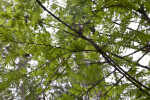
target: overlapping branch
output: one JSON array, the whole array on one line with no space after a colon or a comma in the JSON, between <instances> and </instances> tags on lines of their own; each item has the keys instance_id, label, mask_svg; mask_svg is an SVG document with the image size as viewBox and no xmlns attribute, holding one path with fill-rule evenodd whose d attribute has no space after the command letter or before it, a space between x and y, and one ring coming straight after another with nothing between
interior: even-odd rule
<instances>
[{"instance_id":1,"label":"overlapping branch","mask_svg":"<svg viewBox=\"0 0 150 100\"><path fill-rule=\"evenodd\" d=\"M115 70L111 72L105 76L103 78L99 80L89 88L88 89L88 90L83 93L78 99L79 100L81 100L82 97L92 89L95 87L101 82L108 77L113 73L114 73Z\"/></svg>"},{"instance_id":2,"label":"overlapping branch","mask_svg":"<svg viewBox=\"0 0 150 100\"><path fill-rule=\"evenodd\" d=\"M63 21L52 13L44 6L42 4L39 0L36 0L38 3L43 9L44 10L46 11L57 20L73 31L77 34L83 39L91 43L93 46L97 51L98 52L100 53L107 62L108 64L109 62L109 65L113 66L115 69L125 77L133 84L138 88L145 93L145 94L150 95L147 91L143 90L146 89L149 91L150 91L150 88L144 85L129 74L128 72L124 71L124 69L123 69L109 56L108 56L106 52L102 50L101 49L93 40L89 39L82 35L82 33L76 30ZM119 55L114 55L120 58L120 59L124 59L123 58L118 56ZM146 17L145 13L141 12L145 17ZM94 87L92 87L87 91L89 91ZM83 93L81 97L85 94L87 93ZM127 28L131 30L133 29L129 28ZM128 60L127 60L129 62L133 62ZM119 24L117 23L115 22L115 24ZM138 65L140 64L135 64ZM146 66L145 68L147 68ZM149 23L149 20L148 21ZM94 86L95 88L95 85Z\"/></svg>"}]
</instances>

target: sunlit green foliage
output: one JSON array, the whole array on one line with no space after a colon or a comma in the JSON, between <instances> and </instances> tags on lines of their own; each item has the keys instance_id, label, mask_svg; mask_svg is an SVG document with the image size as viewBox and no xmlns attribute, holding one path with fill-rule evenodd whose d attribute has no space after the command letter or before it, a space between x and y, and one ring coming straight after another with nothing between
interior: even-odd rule
<instances>
[{"instance_id":1,"label":"sunlit green foliage","mask_svg":"<svg viewBox=\"0 0 150 100\"><path fill-rule=\"evenodd\" d=\"M0 100L12 100L16 99L27 100L102 100L119 100L123 99L142 100L150 100L150 63L149 65L150 39L150 1L148 0L60 0L0 0Z\"/></svg>"}]
</instances>

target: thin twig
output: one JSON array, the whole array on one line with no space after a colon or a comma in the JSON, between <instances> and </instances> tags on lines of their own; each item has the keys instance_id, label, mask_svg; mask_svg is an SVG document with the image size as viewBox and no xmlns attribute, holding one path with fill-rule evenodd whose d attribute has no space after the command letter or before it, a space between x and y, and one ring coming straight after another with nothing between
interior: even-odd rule
<instances>
[{"instance_id":1,"label":"thin twig","mask_svg":"<svg viewBox=\"0 0 150 100\"><path fill-rule=\"evenodd\" d=\"M136 62L131 61L127 59L124 57L118 55L108 51L107 52L116 57L126 61L134 64L143 68L150 70L150 67L142 65Z\"/></svg>"},{"instance_id":2,"label":"thin twig","mask_svg":"<svg viewBox=\"0 0 150 100\"><path fill-rule=\"evenodd\" d=\"M81 100L82 97L92 89L96 86L106 78L112 74L113 73L115 72L113 70L112 72L103 77L101 80L99 80L94 84L86 91L77 99L80 100Z\"/></svg>"},{"instance_id":3,"label":"thin twig","mask_svg":"<svg viewBox=\"0 0 150 100\"><path fill-rule=\"evenodd\" d=\"M137 50L127 55L126 55L122 57L126 57L134 54L142 50L148 46L150 44L143 46L145 47L140 48Z\"/></svg>"}]
</instances>

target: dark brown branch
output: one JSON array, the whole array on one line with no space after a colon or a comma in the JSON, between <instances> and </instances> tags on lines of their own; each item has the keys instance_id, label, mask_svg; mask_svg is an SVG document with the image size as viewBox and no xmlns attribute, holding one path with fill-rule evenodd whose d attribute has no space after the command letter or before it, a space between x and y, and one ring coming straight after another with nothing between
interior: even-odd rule
<instances>
[{"instance_id":1,"label":"dark brown branch","mask_svg":"<svg viewBox=\"0 0 150 100\"><path fill-rule=\"evenodd\" d=\"M67 54L67 52L63 54L54 58L51 60L43 64L34 70L29 72L29 73L26 74L26 76L36 71L41 68L45 65L48 64L54 60L66 54Z\"/></svg>"},{"instance_id":2,"label":"dark brown branch","mask_svg":"<svg viewBox=\"0 0 150 100\"><path fill-rule=\"evenodd\" d=\"M110 89L113 89L118 83L119 85L119 83L124 77L123 75L114 85L101 96L101 98L105 96L105 94L106 96L108 92L112 90ZM141 89L141 91L142 91L147 94L148 94L145 90ZM132 70L132 69L131 67L128 71L128 72Z\"/></svg>"},{"instance_id":3,"label":"dark brown branch","mask_svg":"<svg viewBox=\"0 0 150 100\"><path fill-rule=\"evenodd\" d=\"M119 6L121 4L119 4L108 6L110 4L115 1L112 1L108 3L104 5L104 6L97 10L93 11L93 15L90 17L92 18L88 18L90 19L85 23L89 23L94 16L98 13L100 12L98 11L104 10L102 9L109 8Z\"/></svg>"},{"instance_id":4,"label":"dark brown branch","mask_svg":"<svg viewBox=\"0 0 150 100\"><path fill-rule=\"evenodd\" d=\"M140 9L136 10L143 15L142 18L146 19L149 24L150 24L150 17L149 19L148 15L144 9L144 5L142 5Z\"/></svg>"},{"instance_id":5,"label":"dark brown branch","mask_svg":"<svg viewBox=\"0 0 150 100\"><path fill-rule=\"evenodd\" d=\"M114 85L101 96L101 98L105 96L105 94L106 96L108 92L112 90L110 89L112 89L119 84L119 83L124 77L123 75ZM128 70L128 72L133 69L131 68ZM144 92L145 92L145 91L144 90Z\"/></svg>"},{"instance_id":6,"label":"dark brown branch","mask_svg":"<svg viewBox=\"0 0 150 100\"><path fill-rule=\"evenodd\" d=\"M149 88L146 86L142 84L130 75L126 72L112 60L106 53L102 51L100 47L91 40L90 40L83 36L80 37L90 42L96 49L101 55L102 53L102 55L107 62L111 65L117 70L131 82L138 88L141 90L143 90L139 85L141 85L143 87L147 89L148 90L150 90L150 88ZM149 95L149 93L146 94ZM138 85L136 84L140 84Z\"/></svg>"},{"instance_id":7,"label":"dark brown branch","mask_svg":"<svg viewBox=\"0 0 150 100\"><path fill-rule=\"evenodd\" d=\"M62 65L63 67L64 65L68 60L71 56L72 54L64 61L63 62L56 70L48 81L44 90L40 93L38 94L40 94L48 88L48 84L50 84L51 83L53 78L54 78L54 75L55 77ZM58 76L58 75L57 74L57 76Z\"/></svg>"},{"instance_id":8,"label":"dark brown branch","mask_svg":"<svg viewBox=\"0 0 150 100\"><path fill-rule=\"evenodd\" d=\"M77 64L80 65L84 65L89 66L95 64L99 65L107 63L108 62L93 62L87 63L87 62L84 64Z\"/></svg>"},{"instance_id":9,"label":"dark brown branch","mask_svg":"<svg viewBox=\"0 0 150 100\"><path fill-rule=\"evenodd\" d=\"M74 34L65 30L62 30L65 32L74 36L79 37L79 35Z\"/></svg>"},{"instance_id":10,"label":"dark brown branch","mask_svg":"<svg viewBox=\"0 0 150 100\"><path fill-rule=\"evenodd\" d=\"M137 31L133 29L126 26L126 28L132 31ZM111 22L117 25L119 25L121 24L114 21Z\"/></svg>"},{"instance_id":11,"label":"dark brown branch","mask_svg":"<svg viewBox=\"0 0 150 100\"><path fill-rule=\"evenodd\" d=\"M137 61L138 62L149 52L145 52Z\"/></svg>"},{"instance_id":12,"label":"dark brown branch","mask_svg":"<svg viewBox=\"0 0 150 100\"><path fill-rule=\"evenodd\" d=\"M113 73L115 72L113 70L112 72L103 77L101 80L99 80L94 84L86 91L77 99L80 100L81 100L83 96L96 86L105 79Z\"/></svg>"},{"instance_id":13,"label":"dark brown branch","mask_svg":"<svg viewBox=\"0 0 150 100\"><path fill-rule=\"evenodd\" d=\"M142 65L136 62L136 63L129 60L124 57L118 55L110 52L108 50L107 52L116 57L126 61L134 64L143 68L150 70L150 67Z\"/></svg>"},{"instance_id":14,"label":"dark brown branch","mask_svg":"<svg viewBox=\"0 0 150 100\"><path fill-rule=\"evenodd\" d=\"M106 94L107 96L107 93L111 91L112 88L113 89L114 88L116 84L114 85L110 88L109 87L109 91L108 89L101 97L102 99Z\"/></svg>"},{"instance_id":15,"label":"dark brown branch","mask_svg":"<svg viewBox=\"0 0 150 100\"><path fill-rule=\"evenodd\" d=\"M138 88L141 90L143 89L138 85L140 85L147 89L148 90L150 90L149 88L142 84L138 81L135 79L130 75L126 72L112 60L107 54L100 49L100 47L91 40L88 39L84 36L83 36L81 32L79 32L71 27L66 23L61 20L56 16L48 10L47 9L46 7L42 5L42 3L38 0L36 0L41 7L51 15L57 20L69 28L73 31L81 36L81 38L86 40L92 44L101 55L102 53L102 55L109 64L111 65L117 70L131 82ZM147 93L148 95L150 94L148 93Z\"/></svg>"},{"instance_id":16,"label":"dark brown branch","mask_svg":"<svg viewBox=\"0 0 150 100\"><path fill-rule=\"evenodd\" d=\"M65 47L60 47L49 45L36 43L30 43L17 41L1 41L4 42L16 43L21 44L26 44L30 45L28 44L32 45L30 44L35 45L48 46L55 48L67 50L71 52L84 52L89 51L98 52L95 50L79 50L75 51L77 50L72 50L64 48Z\"/></svg>"},{"instance_id":17,"label":"dark brown branch","mask_svg":"<svg viewBox=\"0 0 150 100\"><path fill-rule=\"evenodd\" d=\"M150 44L146 45L143 47L129 54L124 56L125 57L132 55L142 50L148 46L150 46L148 45Z\"/></svg>"},{"instance_id":18,"label":"dark brown branch","mask_svg":"<svg viewBox=\"0 0 150 100\"><path fill-rule=\"evenodd\" d=\"M68 50L66 48L54 46L47 44L43 44L35 43L31 43L18 41L0 41L2 42L15 43L22 44L26 44L31 45L29 44L35 45L48 46L55 48L64 49Z\"/></svg>"},{"instance_id":19,"label":"dark brown branch","mask_svg":"<svg viewBox=\"0 0 150 100\"><path fill-rule=\"evenodd\" d=\"M42 8L44 10L48 13L54 18L63 24L76 33L80 33L79 32L66 23L59 18L51 12L44 6L42 4L39 0L36 0L37 2Z\"/></svg>"},{"instance_id":20,"label":"dark brown branch","mask_svg":"<svg viewBox=\"0 0 150 100\"><path fill-rule=\"evenodd\" d=\"M107 55L106 54L103 54L103 57L105 57L105 58L109 64L112 65L116 70L118 70L123 76L125 76L131 83L134 84L135 86L148 95L150 95L148 92L145 91L140 86L144 87L145 89L150 90L150 88L144 85L135 79L134 77L131 76L130 74L122 69L122 68L114 62L114 61ZM139 86L139 85L141 85Z\"/></svg>"},{"instance_id":21,"label":"dark brown branch","mask_svg":"<svg viewBox=\"0 0 150 100\"><path fill-rule=\"evenodd\" d=\"M130 75L126 72L112 60L106 53L101 50L99 46L92 41L83 36L81 37L83 38L90 42L97 50L101 55L102 53L102 55L109 64L111 65L123 75L131 82L141 90L142 90L142 88L138 86L138 85L134 83L134 81L148 90L150 90L150 88L149 88L146 86L142 84L138 81L135 79Z\"/></svg>"}]
</instances>

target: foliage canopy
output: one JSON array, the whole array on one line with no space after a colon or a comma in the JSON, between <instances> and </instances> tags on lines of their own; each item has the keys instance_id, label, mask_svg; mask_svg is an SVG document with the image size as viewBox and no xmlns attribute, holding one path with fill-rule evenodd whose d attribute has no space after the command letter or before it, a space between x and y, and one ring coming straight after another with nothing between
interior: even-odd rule
<instances>
[{"instance_id":1,"label":"foliage canopy","mask_svg":"<svg viewBox=\"0 0 150 100\"><path fill-rule=\"evenodd\" d=\"M88 100L92 99L99 100L120 100L125 98L145 100L150 100L150 70L149 59L143 61L144 57L149 57L150 47L150 26L150 19L149 15L150 11L150 0L66 0L62 1L50 0L0 0L0 56L0 99L5 100L21 99L24 100L67 100ZM138 58L134 56L138 54ZM130 53L127 51L133 51Z\"/></svg>"}]
</instances>

